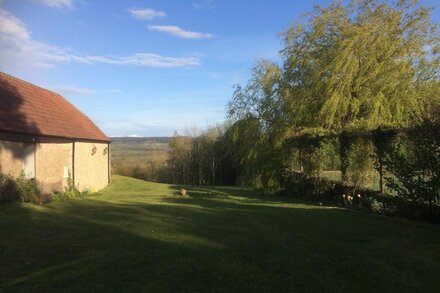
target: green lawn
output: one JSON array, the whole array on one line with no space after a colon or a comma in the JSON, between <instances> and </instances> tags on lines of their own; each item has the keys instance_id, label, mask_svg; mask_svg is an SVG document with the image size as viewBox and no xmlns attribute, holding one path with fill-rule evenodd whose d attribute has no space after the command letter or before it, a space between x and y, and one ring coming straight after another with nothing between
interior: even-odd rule
<instances>
[{"instance_id":1,"label":"green lawn","mask_svg":"<svg viewBox=\"0 0 440 293\"><path fill-rule=\"evenodd\" d=\"M236 292L261 291L284 292L288 291L341 292L440 292L440 226L379 216L361 212L296 203L277 197L257 196L248 191L234 188L189 189L189 198L178 197L178 188L170 185L151 183L124 177L115 177L112 186L95 196L77 200L57 201L41 206L29 204L9 204L0 206L0 292L29 291L125 292L129 291L158 292Z\"/></svg>"}]
</instances>

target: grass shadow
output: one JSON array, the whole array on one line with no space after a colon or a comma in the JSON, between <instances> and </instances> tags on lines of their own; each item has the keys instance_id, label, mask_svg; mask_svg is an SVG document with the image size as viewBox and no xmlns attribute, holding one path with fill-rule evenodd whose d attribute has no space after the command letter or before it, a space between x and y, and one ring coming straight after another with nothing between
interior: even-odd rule
<instances>
[{"instance_id":1,"label":"grass shadow","mask_svg":"<svg viewBox=\"0 0 440 293\"><path fill-rule=\"evenodd\" d=\"M137 181L123 181L119 183L131 185L124 197L119 194L125 187L113 186L100 196L61 202L54 202L46 206L20 205L0 205L0 291L92 291L96 292L119 291L222 291L226 292L247 291L289 291L296 290L312 292L370 291L433 292L440 288L436 273L440 268L440 232L435 226L338 209L326 208L275 200L264 196L238 196L235 189L201 188L194 188L195 195L183 199L169 191L178 190L179 186L151 185Z\"/></svg>"}]
</instances>

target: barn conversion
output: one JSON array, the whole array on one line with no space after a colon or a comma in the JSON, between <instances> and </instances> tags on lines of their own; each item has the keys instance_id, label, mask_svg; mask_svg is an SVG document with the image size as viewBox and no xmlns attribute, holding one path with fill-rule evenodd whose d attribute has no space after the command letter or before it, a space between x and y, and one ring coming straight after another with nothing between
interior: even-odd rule
<instances>
[{"instance_id":1,"label":"barn conversion","mask_svg":"<svg viewBox=\"0 0 440 293\"><path fill-rule=\"evenodd\" d=\"M80 190L88 189L93 190L100 190L110 182L110 139L85 115L60 95L4 73L0 73L0 172L16 177L23 171L28 178L35 178L38 182L43 193L49 193L55 191L62 191L70 181Z\"/></svg>"}]
</instances>

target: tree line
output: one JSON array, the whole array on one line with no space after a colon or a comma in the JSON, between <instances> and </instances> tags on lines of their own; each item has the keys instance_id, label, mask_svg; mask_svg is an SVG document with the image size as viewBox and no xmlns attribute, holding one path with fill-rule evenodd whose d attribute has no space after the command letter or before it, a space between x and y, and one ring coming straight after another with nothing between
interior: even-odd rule
<instances>
[{"instance_id":1,"label":"tree line","mask_svg":"<svg viewBox=\"0 0 440 293\"><path fill-rule=\"evenodd\" d=\"M171 144L170 163L174 182L189 184L242 184L269 191L284 189L298 175L318 180L325 170L340 170L340 180L353 194L373 181L380 193L397 195L407 203L419 204L428 209L440 206L440 94L440 47L438 29L430 17L433 8L422 6L417 1L403 0L393 2L378 0L353 0L347 5L335 1L325 8L317 6L304 23L294 23L282 34L284 45L280 53L280 63L265 59L259 60L251 70L251 79L244 85L237 85L227 110L228 120L224 126L210 129L198 137L175 136Z\"/></svg>"},{"instance_id":2,"label":"tree line","mask_svg":"<svg viewBox=\"0 0 440 293\"><path fill-rule=\"evenodd\" d=\"M380 194L396 195L412 209L415 205L422 206L424 214L437 212L440 220L440 94L440 44L437 26L431 20L432 9L412 0L387 1L383 0L352 0L346 5L338 1L324 7L317 6L304 22L292 24L282 35L284 45L279 55L280 62L265 59L259 60L251 70L251 77L245 85L237 85L227 108L227 120L224 125L211 128L197 136L175 134L170 143L169 158L165 167L171 183L204 185L215 184L241 184L268 191L275 191L306 183L310 190L321 184L324 171L340 170L340 182L352 195L374 181Z\"/></svg>"}]
</instances>

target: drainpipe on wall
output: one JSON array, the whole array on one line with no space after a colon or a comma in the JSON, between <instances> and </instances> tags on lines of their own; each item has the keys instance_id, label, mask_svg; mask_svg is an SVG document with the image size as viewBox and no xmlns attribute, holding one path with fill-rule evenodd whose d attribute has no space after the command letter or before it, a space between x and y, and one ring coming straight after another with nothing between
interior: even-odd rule
<instances>
[{"instance_id":1,"label":"drainpipe on wall","mask_svg":"<svg viewBox=\"0 0 440 293\"><path fill-rule=\"evenodd\" d=\"M75 187L75 141L73 141L72 144L72 182Z\"/></svg>"},{"instance_id":2,"label":"drainpipe on wall","mask_svg":"<svg viewBox=\"0 0 440 293\"><path fill-rule=\"evenodd\" d=\"M108 159L108 182L110 185L111 181L111 171L110 156L110 141L108 144L108 149L107 153Z\"/></svg>"},{"instance_id":3,"label":"drainpipe on wall","mask_svg":"<svg viewBox=\"0 0 440 293\"><path fill-rule=\"evenodd\" d=\"M36 161L37 153L36 155L37 151L37 144L35 140L35 138L32 138L33 143L34 147L34 177L36 181L37 179L37 159Z\"/></svg>"}]
</instances>

